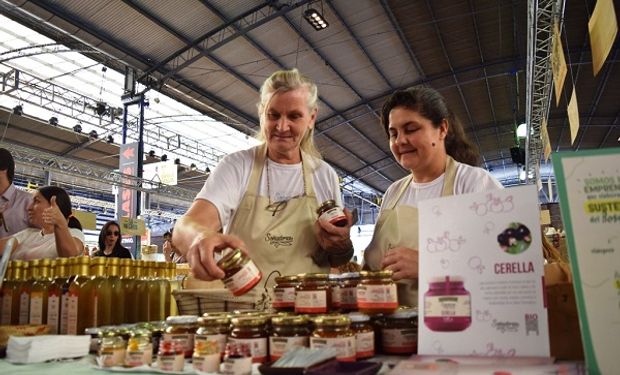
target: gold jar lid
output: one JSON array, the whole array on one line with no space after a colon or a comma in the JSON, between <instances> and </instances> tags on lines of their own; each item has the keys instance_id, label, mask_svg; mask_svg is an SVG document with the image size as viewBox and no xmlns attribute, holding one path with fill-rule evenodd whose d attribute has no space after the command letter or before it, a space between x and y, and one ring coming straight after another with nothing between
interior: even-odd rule
<instances>
[{"instance_id":1,"label":"gold jar lid","mask_svg":"<svg viewBox=\"0 0 620 375\"><path fill-rule=\"evenodd\" d=\"M411 307L401 306L394 312L393 313L386 316L387 319L409 319L414 318L418 316L418 313L416 309Z\"/></svg>"},{"instance_id":2,"label":"gold jar lid","mask_svg":"<svg viewBox=\"0 0 620 375\"><path fill-rule=\"evenodd\" d=\"M360 271L359 274L360 278L378 279L388 278L391 279L393 274L393 270L381 270L379 271Z\"/></svg>"},{"instance_id":3,"label":"gold jar lid","mask_svg":"<svg viewBox=\"0 0 620 375\"><path fill-rule=\"evenodd\" d=\"M38 263L42 266L50 266L52 264L52 260L48 258L42 258L44 259L40 259L40 263Z\"/></svg>"},{"instance_id":4,"label":"gold jar lid","mask_svg":"<svg viewBox=\"0 0 620 375\"><path fill-rule=\"evenodd\" d=\"M228 253L221 259L217 262L217 266L225 270L235 266L242 262L244 258L243 252L238 248L236 248Z\"/></svg>"},{"instance_id":5,"label":"gold jar lid","mask_svg":"<svg viewBox=\"0 0 620 375\"><path fill-rule=\"evenodd\" d=\"M109 259L108 257L108 264L112 266L117 266L121 264L121 258L114 257L110 257Z\"/></svg>"},{"instance_id":6,"label":"gold jar lid","mask_svg":"<svg viewBox=\"0 0 620 375\"><path fill-rule=\"evenodd\" d=\"M360 272L349 272L345 273L342 273L341 276L341 280L352 280L359 279L360 277Z\"/></svg>"},{"instance_id":7,"label":"gold jar lid","mask_svg":"<svg viewBox=\"0 0 620 375\"><path fill-rule=\"evenodd\" d=\"M98 266L105 265L107 261L107 258L105 257L101 257L97 256L99 257L93 257L90 261L91 266Z\"/></svg>"},{"instance_id":8,"label":"gold jar lid","mask_svg":"<svg viewBox=\"0 0 620 375\"><path fill-rule=\"evenodd\" d=\"M229 325L231 320L229 316L227 315L221 315L219 316L206 316L208 317L203 316L198 318L197 321L198 325L207 327L223 325Z\"/></svg>"},{"instance_id":9,"label":"gold jar lid","mask_svg":"<svg viewBox=\"0 0 620 375\"><path fill-rule=\"evenodd\" d=\"M348 316L342 315L325 315L323 316L319 316L312 319L315 325L318 326L343 327L350 326L351 320Z\"/></svg>"},{"instance_id":10,"label":"gold jar lid","mask_svg":"<svg viewBox=\"0 0 620 375\"><path fill-rule=\"evenodd\" d=\"M233 326L242 327L257 327L264 326L267 322L267 317L259 315L255 316L243 316L233 317L231 320Z\"/></svg>"},{"instance_id":11,"label":"gold jar lid","mask_svg":"<svg viewBox=\"0 0 620 375\"><path fill-rule=\"evenodd\" d=\"M329 274L323 273L307 273L305 274L301 274L297 276L303 281L304 280L325 280L327 281L329 277Z\"/></svg>"},{"instance_id":12,"label":"gold jar lid","mask_svg":"<svg viewBox=\"0 0 620 375\"><path fill-rule=\"evenodd\" d=\"M271 318L272 325L278 326L287 325L292 325L297 326L304 325L308 324L308 317L301 315L294 316L288 315L290 316L275 316Z\"/></svg>"},{"instance_id":13,"label":"gold jar lid","mask_svg":"<svg viewBox=\"0 0 620 375\"><path fill-rule=\"evenodd\" d=\"M171 316L167 317L166 322L166 324L171 325L192 325L197 323L198 317L194 315L181 315L177 316Z\"/></svg>"},{"instance_id":14,"label":"gold jar lid","mask_svg":"<svg viewBox=\"0 0 620 375\"><path fill-rule=\"evenodd\" d=\"M318 207L316 211L319 215L326 210L333 208L336 204L335 200L330 200L332 199L324 201L319 207Z\"/></svg>"},{"instance_id":15,"label":"gold jar lid","mask_svg":"<svg viewBox=\"0 0 620 375\"><path fill-rule=\"evenodd\" d=\"M279 276L275 278L275 282L276 284L290 282L295 282L299 281L300 278L299 275L288 275L284 276Z\"/></svg>"}]
</instances>

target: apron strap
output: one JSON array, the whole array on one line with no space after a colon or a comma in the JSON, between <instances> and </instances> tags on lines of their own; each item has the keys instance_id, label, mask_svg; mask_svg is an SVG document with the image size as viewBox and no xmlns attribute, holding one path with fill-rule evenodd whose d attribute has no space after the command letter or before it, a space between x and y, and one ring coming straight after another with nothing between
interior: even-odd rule
<instances>
[{"instance_id":1,"label":"apron strap","mask_svg":"<svg viewBox=\"0 0 620 375\"><path fill-rule=\"evenodd\" d=\"M306 196L313 197L315 196L312 180L312 172L310 167L310 163L316 160L312 160L310 156L306 154L302 151L301 153L302 165L302 173L304 185L304 193Z\"/></svg>"},{"instance_id":2,"label":"apron strap","mask_svg":"<svg viewBox=\"0 0 620 375\"><path fill-rule=\"evenodd\" d=\"M413 179L413 174L411 174L403 184L403 185L395 198L392 202L388 202L387 210L388 209L394 209L401 197L408 188L410 185Z\"/></svg>"},{"instance_id":3,"label":"apron strap","mask_svg":"<svg viewBox=\"0 0 620 375\"><path fill-rule=\"evenodd\" d=\"M260 179L266 161L266 157L267 151L266 143L264 143L257 148L256 147L253 166L252 171L248 185L247 192L251 194L256 196L258 195L258 191Z\"/></svg>"},{"instance_id":4,"label":"apron strap","mask_svg":"<svg viewBox=\"0 0 620 375\"><path fill-rule=\"evenodd\" d=\"M456 179L457 165L454 159L449 155L447 155L446 167L444 179L442 192L441 196L444 197L453 195L454 188L454 184Z\"/></svg>"}]
</instances>

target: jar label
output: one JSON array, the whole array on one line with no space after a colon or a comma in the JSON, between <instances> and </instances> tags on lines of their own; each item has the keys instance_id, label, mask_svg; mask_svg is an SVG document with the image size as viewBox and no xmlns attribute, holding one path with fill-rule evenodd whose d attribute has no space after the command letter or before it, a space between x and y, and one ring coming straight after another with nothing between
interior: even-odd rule
<instances>
[{"instance_id":1,"label":"jar label","mask_svg":"<svg viewBox=\"0 0 620 375\"><path fill-rule=\"evenodd\" d=\"M184 356L181 354L169 354L165 355L158 355L158 359L157 362L158 366L161 371L177 371L175 372L183 371L185 364Z\"/></svg>"},{"instance_id":2,"label":"jar label","mask_svg":"<svg viewBox=\"0 0 620 375\"><path fill-rule=\"evenodd\" d=\"M339 308L341 305L342 300L341 295L341 288L338 286L332 286L331 291L332 289L332 306L335 308Z\"/></svg>"},{"instance_id":3,"label":"jar label","mask_svg":"<svg viewBox=\"0 0 620 375\"><path fill-rule=\"evenodd\" d=\"M250 348L250 352L252 356L252 363L264 363L267 359L268 352L267 349L268 342L266 337L249 339L234 338L230 337L229 340L230 342L240 344L246 344Z\"/></svg>"},{"instance_id":4,"label":"jar label","mask_svg":"<svg viewBox=\"0 0 620 375\"><path fill-rule=\"evenodd\" d=\"M50 329L50 334L59 334L59 324L60 302L60 297L56 294L50 294L48 298L47 324Z\"/></svg>"},{"instance_id":5,"label":"jar label","mask_svg":"<svg viewBox=\"0 0 620 375\"><path fill-rule=\"evenodd\" d=\"M327 221L331 223L332 224L341 220L346 220L347 218L343 211L341 207L336 206L324 212L320 215L319 220L323 221Z\"/></svg>"},{"instance_id":6,"label":"jar label","mask_svg":"<svg viewBox=\"0 0 620 375\"><path fill-rule=\"evenodd\" d=\"M196 347L200 343L205 343L208 341L216 341L219 352L224 355L227 338L227 334L195 334L194 340Z\"/></svg>"},{"instance_id":7,"label":"jar label","mask_svg":"<svg viewBox=\"0 0 620 375\"><path fill-rule=\"evenodd\" d=\"M250 374L252 371L252 358L248 357L241 358L226 358L222 363L220 367L220 373L225 374Z\"/></svg>"},{"instance_id":8,"label":"jar label","mask_svg":"<svg viewBox=\"0 0 620 375\"><path fill-rule=\"evenodd\" d=\"M296 295L295 304L295 312L300 313L327 313L327 299L326 290L318 290L316 291L297 291Z\"/></svg>"},{"instance_id":9,"label":"jar label","mask_svg":"<svg viewBox=\"0 0 620 375\"><path fill-rule=\"evenodd\" d=\"M309 343L309 336L283 337L277 337L271 336L269 339L269 344L270 360L274 361L278 359L290 350L294 348L301 347L308 347Z\"/></svg>"},{"instance_id":10,"label":"jar label","mask_svg":"<svg viewBox=\"0 0 620 375\"><path fill-rule=\"evenodd\" d=\"M374 331L369 331L367 332L359 332L355 334L356 340L356 358L366 358L374 356L375 352L374 341Z\"/></svg>"},{"instance_id":11,"label":"jar label","mask_svg":"<svg viewBox=\"0 0 620 375\"><path fill-rule=\"evenodd\" d=\"M344 337L327 338L313 337L310 338L310 349L318 349L326 347L332 348L336 350L337 354L336 359L340 361L350 362L355 361L356 357L356 340L354 335L350 336Z\"/></svg>"},{"instance_id":12,"label":"jar label","mask_svg":"<svg viewBox=\"0 0 620 375\"><path fill-rule=\"evenodd\" d=\"M341 293L341 297L340 295L341 300L340 307L347 309L358 309L357 292L357 285L352 287L340 287Z\"/></svg>"},{"instance_id":13,"label":"jar label","mask_svg":"<svg viewBox=\"0 0 620 375\"><path fill-rule=\"evenodd\" d=\"M0 319L0 325L11 325L12 303L12 296L13 292L9 289L4 291L4 295L3 295L1 307L2 309Z\"/></svg>"},{"instance_id":14,"label":"jar label","mask_svg":"<svg viewBox=\"0 0 620 375\"><path fill-rule=\"evenodd\" d=\"M81 334L77 332L78 318L78 296L69 292L67 300L67 334L74 335Z\"/></svg>"},{"instance_id":15,"label":"jar label","mask_svg":"<svg viewBox=\"0 0 620 375\"><path fill-rule=\"evenodd\" d=\"M136 367L141 366L145 364L150 365L152 361L152 346L148 345L144 350L127 351L125 358L125 365L131 367Z\"/></svg>"},{"instance_id":16,"label":"jar label","mask_svg":"<svg viewBox=\"0 0 620 375\"><path fill-rule=\"evenodd\" d=\"M234 274L230 277L224 280L225 287L230 290L233 295L238 296L243 294L250 290L261 278L261 273L253 261L249 260Z\"/></svg>"},{"instance_id":17,"label":"jar label","mask_svg":"<svg viewBox=\"0 0 620 375\"><path fill-rule=\"evenodd\" d=\"M272 304L273 308L277 308L294 307L295 303L295 287L275 287L274 290L274 296Z\"/></svg>"},{"instance_id":18,"label":"jar label","mask_svg":"<svg viewBox=\"0 0 620 375\"><path fill-rule=\"evenodd\" d=\"M362 285L358 285L357 290L357 302L360 309L374 308L381 309L396 309L398 306L397 289L396 284L392 283L387 285L374 285L370 284Z\"/></svg>"},{"instance_id":19,"label":"jar label","mask_svg":"<svg viewBox=\"0 0 620 375\"><path fill-rule=\"evenodd\" d=\"M68 334L68 312L69 298L69 294L67 293L63 293L61 297L60 320L60 334Z\"/></svg>"},{"instance_id":20,"label":"jar label","mask_svg":"<svg viewBox=\"0 0 620 375\"><path fill-rule=\"evenodd\" d=\"M105 348L107 349L102 349L98 358L98 364L102 367L107 367L122 366L124 361L125 355L125 350L120 348Z\"/></svg>"},{"instance_id":21,"label":"jar label","mask_svg":"<svg viewBox=\"0 0 620 375\"><path fill-rule=\"evenodd\" d=\"M453 295L431 296L424 296L424 310L425 318L430 317L471 317L471 309L470 294L465 295Z\"/></svg>"},{"instance_id":22,"label":"jar label","mask_svg":"<svg viewBox=\"0 0 620 375\"><path fill-rule=\"evenodd\" d=\"M31 292L30 301L29 324L35 324L39 325L42 324L43 318L43 292Z\"/></svg>"},{"instance_id":23,"label":"jar label","mask_svg":"<svg viewBox=\"0 0 620 375\"><path fill-rule=\"evenodd\" d=\"M194 334L188 333L181 333L177 334L169 333L163 333L163 341L174 341L179 342L183 349L183 351L186 357L191 357L193 352L194 344Z\"/></svg>"},{"instance_id":24,"label":"jar label","mask_svg":"<svg viewBox=\"0 0 620 375\"><path fill-rule=\"evenodd\" d=\"M30 295L26 292L22 292L20 295L19 321L20 326L21 325L28 324L29 316Z\"/></svg>"},{"instance_id":25,"label":"jar label","mask_svg":"<svg viewBox=\"0 0 620 375\"><path fill-rule=\"evenodd\" d=\"M216 373L219 371L221 355L217 353L214 354L200 355L193 354L192 362L193 368L201 372Z\"/></svg>"},{"instance_id":26,"label":"jar label","mask_svg":"<svg viewBox=\"0 0 620 375\"><path fill-rule=\"evenodd\" d=\"M382 347L384 352L389 353L401 354L406 353L413 353L417 351L417 329L413 328L397 328L393 329L387 328L382 329Z\"/></svg>"}]
</instances>

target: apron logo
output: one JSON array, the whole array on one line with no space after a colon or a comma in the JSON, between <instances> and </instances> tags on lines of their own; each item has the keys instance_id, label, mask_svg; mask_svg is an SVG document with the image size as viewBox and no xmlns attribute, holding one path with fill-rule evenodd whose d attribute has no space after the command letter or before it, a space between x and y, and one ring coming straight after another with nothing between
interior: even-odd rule
<instances>
[{"instance_id":1,"label":"apron logo","mask_svg":"<svg viewBox=\"0 0 620 375\"><path fill-rule=\"evenodd\" d=\"M274 247L277 248L281 246L292 246L293 238L292 236L275 236L269 233L267 233L265 237L265 241Z\"/></svg>"}]
</instances>

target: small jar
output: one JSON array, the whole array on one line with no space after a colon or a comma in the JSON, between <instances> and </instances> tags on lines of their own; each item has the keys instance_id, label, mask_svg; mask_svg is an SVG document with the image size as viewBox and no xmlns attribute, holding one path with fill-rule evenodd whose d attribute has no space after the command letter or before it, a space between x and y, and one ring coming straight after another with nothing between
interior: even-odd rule
<instances>
[{"instance_id":1,"label":"small jar","mask_svg":"<svg viewBox=\"0 0 620 375\"><path fill-rule=\"evenodd\" d=\"M446 277L432 278L429 283L429 289L424 295L424 324L432 331L446 332L463 331L471 325L471 296L468 290L465 289L463 279L459 277L455 277L445 276Z\"/></svg>"},{"instance_id":2,"label":"small jar","mask_svg":"<svg viewBox=\"0 0 620 375\"><path fill-rule=\"evenodd\" d=\"M375 338L374 329L370 322L370 317L364 313L354 312L354 313L347 314L351 321L351 330L354 332L356 341L356 359L365 359L373 357L375 354Z\"/></svg>"},{"instance_id":3,"label":"small jar","mask_svg":"<svg viewBox=\"0 0 620 375\"><path fill-rule=\"evenodd\" d=\"M238 296L245 294L255 286L262 279L262 274L253 261L239 249L234 249L226 254L224 257L217 262L217 266L225 272L225 276L223 280L225 286L233 295Z\"/></svg>"},{"instance_id":4,"label":"small jar","mask_svg":"<svg viewBox=\"0 0 620 375\"><path fill-rule=\"evenodd\" d=\"M159 347L160 342L163 338L163 335L167 324L163 321L157 321L151 323L150 327L152 344L153 350L153 355L156 355Z\"/></svg>"},{"instance_id":5,"label":"small jar","mask_svg":"<svg viewBox=\"0 0 620 375\"><path fill-rule=\"evenodd\" d=\"M392 279L393 272L389 270L381 271L361 271L359 283L357 287L357 304L360 312L368 314L386 313L388 314L394 312L398 307L398 298L396 285Z\"/></svg>"},{"instance_id":6,"label":"small jar","mask_svg":"<svg viewBox=\"0 0 620 375\"><path fill-rule=\"evenodd\" d=\"M329 283L330 285L332 298L331 299L331 307L332 305L331 312L338 312L341 307L341 286L340 288L341 280L341 274L329 274Z\"/></svg>"},{"instance_id":7,"label":"small jar","mask_svg":"<svg viewBox=\"0 0 620 375\"><path fill-rule=\"evenodd\" d=\"M219 373L227 375L250 375L252 371L252 356L250 352L250 347L246 344L242 344L231 342L227 343L223 362L222 362Z\"/></svg>"},{"instance_id":8,"label":"small jar","mask_svg":"<svg viewBox=\"0 0 620 375\"><path fill-rule=\"evenodd\" d=\"M272 330L269 339L269 345L270 361L274 361L280 358L288 351L298 347L308 347L310 332L308 319L304 316L276 316L271 319L272 325Z\"/></svg>"},{"instance_id":9,"label":"small jar","mask_svg":"<svg viewBox=\"0 0 620 375\"><path fill-rule=\"evenodd\" d=\"M163 339L160 343L157 358L157 365L160 371L170 371L179 372L184 370L185 361L184 358L184 343L180 340L169 340Z\"/></svg>"},{"instance_id":10,"label":"small jar","mask_svg":"<svg viewBox=\"0 0 620 375\"><path fill-rule=\"evenodd\" d=\"M333 200L327 200L321 204L317 210L318 219L322 221L326 221L336 226L340 227L344 227L348 224L348 220L342 208L336 205L336 202Z\"/></svg>"},{"instance_id":11,"label":"small jar","mask_svg":"<svg viewBox=\"0 0 620 375\"><path fill-rule=\"evenodd\" d=\"M195 348L200 343L212 342L213 341L217 343L218 351L222 357L224 354L227 338L230 331L230 318L226 313L221 315L211 316L203 316L198 318L197 322L199 327L196 331L194 339L195 343Z\"/></svg>"},{"instance_id":12,"label":"small jar","mask_svg":"<svg viewBox=\"0 0 620 375\"><path fill-rule=\"evenodd\" d=\"M191 358L192 356L194 344L194 336L198 326L197 321L198 317L191 315L182 315L178 316L171 316L166 319L166 324L167 326L163 335L163 341L175 341L182 342L184 354L186 358Z\"/></svg>"},{"instance_id":13,"label":"small jar","mask_svg":"<svg viewBox=\"0 0 620 375\"><path fill-rule=\"evenodd\" d=\"M289 276L280 276L275 278L275 284L273 290L273 294L272 307L277 311L294 311L295 305L295 289L298 284L299 286L299 277L295 275L291 275Z\"/></svg>"},{"instance_id":14,"label":"small jar","mask_svg":"<svg viewBox=\"0 0 620 375\"><path fill-rule=\"evenodd\" d=\"M324 314L329 312L331 308L331 289L329 283L328 274L318 273L313 274L306 274L300 275L300 283L296 288L295 311L296 313L309 314Z\"/></svg>"},{"instance_id":15,"label":"small jar","mask_svg":"<svg viewBox=\"0 0 620 375\"><path fill-rule=\"evenodd\" d=\"M262 363L266 362L268 354L268 347L267 318L264 316L259 315L257 316L244 316L234 317L231 319L232 327L229 338L229 343L235 343L240 345L245 344L251 349L252 362L257 363Z\"/></svg>"},{"instance_id":16,"label":"small jar","mask_svg":"<svg viewBox=\"0 0 620 375\"><path fill-rule=\"evenodd\" d=\"M101 340L103 336L103 331L101 327L90 327L85 329L85 335L90 335L91 338L90 343L89 352L92 353L99 353L100 348L101 344Z\"/></svg>"},{"instance_id":17,"label":"small jar","mask_svg":"<svg viewBox=\"0 0 620 375\"><path fill-rule=\"evenodd\" d=\"M199 340L195 340L194 350L192 358L192 366L195 370L203 372L215 373L219 370L220 362L222 355L220 352L219 343L214 340Z\"/></svg>"},{"instance_id":18,"label":"small jar","mask_svg":"<svg viewBox=\"0 0 620 375\"><path fill-rule=\"evenodd\" d=\"M418 333L417 319L418 315L416 310L409 308L402 308L387 316L381 330L381 346L384 354L392 354L407 355L417 353L417 331Z\"/></svg>"},{"instance_id":19,"label":"small jar","mask_svg":"<svg viewBox=\"0 0 620 375\"><path fill-rule=\"evenodd\" d=\"M150 365L152 362L153 349L151 339L151 335L150 331L142 329L135 329L130 335L130 337L127 343L127 348L125 358L125 366L130 367L136 367L144 365Z\"/></svg>"},{"instance_id":20,"label":"small jar","mask_svg":"<svg viewBox=\"0 0 620 375\"><path fill-rule=\"evenodd\" d=\"M360 272L341 273L340 294L340 310L344 312L356 311L358 309L357 296L357 288L360 281Z\"/></svg>"},{"instance_id":21,"label":"small jar","mask_svg":"<svg viewBox=\"0 0 620 375\"><path fill-rule=\"evenodd\" d=\"M97 361L100 367L108 367L121 366L124 364L126 344L125 340L120 336L118 336L116 331L112 330L102 332L102 336Z\"/></svg>"},{"instance_id":22,"label":"small jar","mask_svg":"<svg viewBox=\"0 0 620 375\"><path fill-rule=\"evenodd\" d=\"M355 361L356 357L356 346L355 335L350 328L351 321L347 316L341 315L330 315L326 316L317 317L313 319L315 328L310 339L310 348L317 349L328 347L335 349L337 352L336 359L340 361L349 362Z\"/></svg>"}]
</instances>

